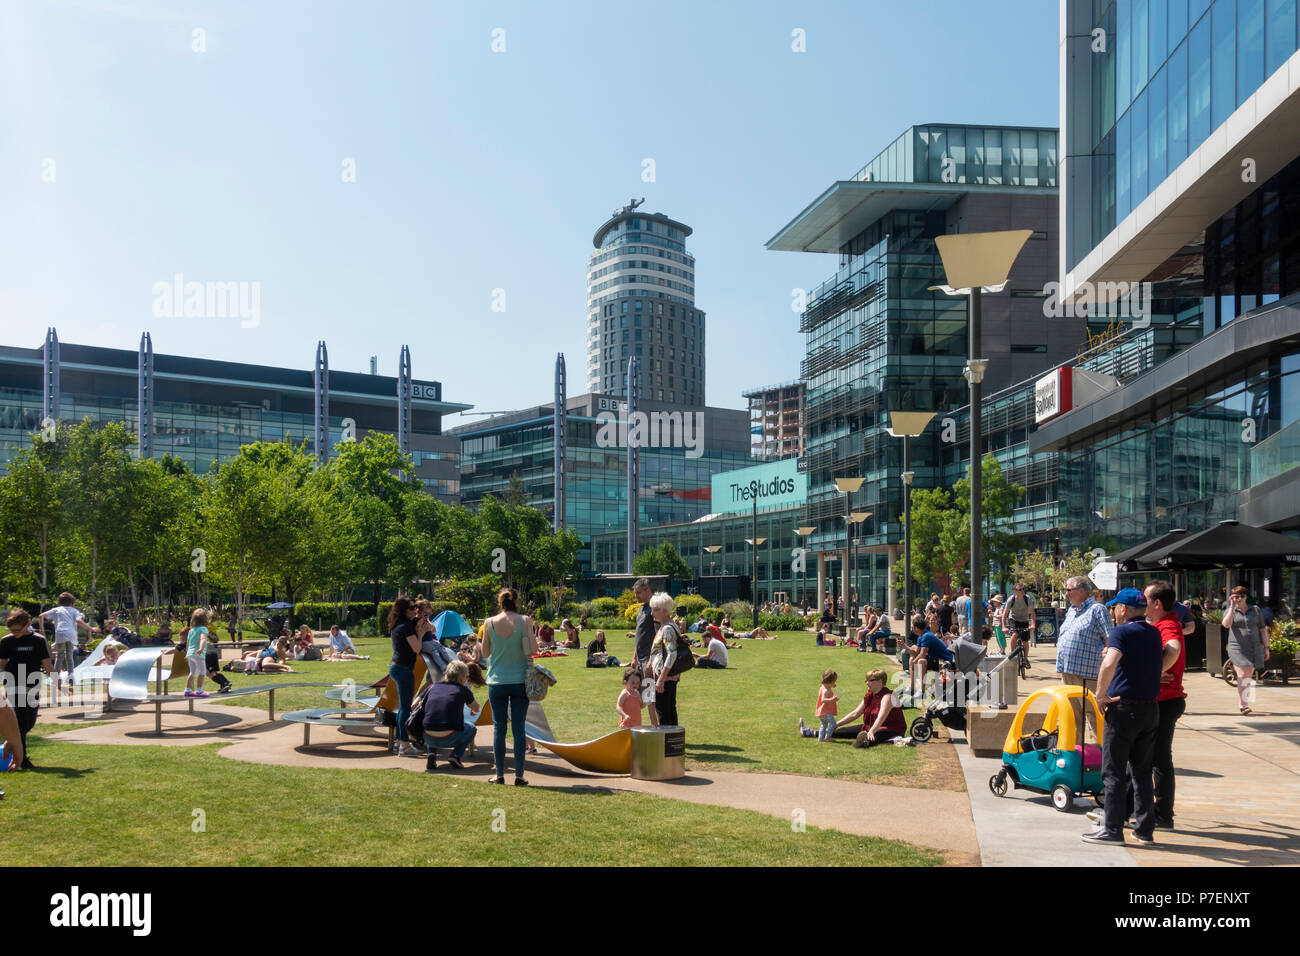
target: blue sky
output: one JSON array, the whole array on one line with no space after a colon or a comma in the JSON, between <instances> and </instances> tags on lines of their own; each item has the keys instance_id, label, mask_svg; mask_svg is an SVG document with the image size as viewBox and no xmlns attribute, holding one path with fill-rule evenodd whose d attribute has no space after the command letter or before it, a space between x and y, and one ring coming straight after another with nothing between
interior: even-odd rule
<instances>
[{"instance_id":1,"label":"blue sky","mask_svg":"<svg viewBox=\"0 0 1300 956\"><path fill-rule=\"evenodd\" d=\"M496 411L549 400L554 354L565 351L573 395L585 391L585 267L595 227L632 196L693 227L697 305L707 312L707 399L710 406L743 407L743 389L796 378L804 346L791 305L793 288L811 288L835 271L834 256L767 252L763 243L835 180L849 177L910 124L930 122L1057 125L1058 5L1054 0L943 0L820 2L487 3L126 0L0 0L0 344L36 347L51 324L62 341L134 349L147 328L158 352L310 368L317 338L328 341L332 368L364 371L375 353L382 373L395 374L400 345L410 344L415 377L443 381L445 398ZM187 281L260 283L260 322L253 328L233 317L156 317L154 285L180 273ZM804 30L807 52L792 52L793 30ZM655 182L641 180L645 158L655 160ZM492 311L494 289L505 290L505 312ZM505 52L491 51L497 28L504 29ZM343 181L347 160L355 162L355 182Z\"/></svg>"}]
</instances>

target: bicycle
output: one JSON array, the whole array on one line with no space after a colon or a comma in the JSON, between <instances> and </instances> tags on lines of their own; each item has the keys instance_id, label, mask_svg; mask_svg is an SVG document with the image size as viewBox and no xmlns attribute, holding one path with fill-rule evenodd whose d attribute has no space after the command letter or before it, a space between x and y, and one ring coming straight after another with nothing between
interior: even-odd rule
<instances>
[{"instance_id":1,"label":"bicycle","mask_svg":"<svg viewBox=\"0 0 1300 956\"><path fill-rule=\"evenodd\" d=\"M1030 632L1028 627L1018 627L1013 627L1013 633L1016 639L1016 648L1012 655L1017 659L1017 667L1020 679L1024 679L1029 675L1030 663L1027 653Z\"/></svg>"}]
</instances>

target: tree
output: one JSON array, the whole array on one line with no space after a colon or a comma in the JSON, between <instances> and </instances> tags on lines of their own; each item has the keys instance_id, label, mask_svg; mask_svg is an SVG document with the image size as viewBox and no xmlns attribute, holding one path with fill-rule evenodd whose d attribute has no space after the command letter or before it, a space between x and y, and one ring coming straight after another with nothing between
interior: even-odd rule
<instances>
[{"instance_id":1,"label":"tree","mask_svg":"<svg viewBox=\"0 0 1300 956\"><path fill-rule=\"evenodd\" d=\"M692 571L671 542L663 542L660 546L643 549L633 562L632 572L639 575L667 575L670 579L689 580L694 577Z\"/></svg>"},{"instance_id":2,"label":"tree","mask_svg":"<svg viewBox=\"0 0 1300 956\"><path fill-rule=\"evenodd\" d=\"M943 574L956 578L969 573L970 549L970 478L964 478L955 483L951 494L944 488L914 490L911 495L912 529L911 537L913 580L924 588ZM981 463L982 484L983 578L987 581L993 564L1007 565L1014 557L1017 538L989 524L1011 516L1014 506L1024 494L1024 487L1007 480L996 457L990 454Z\"/></svg>"},{"instance_id":3,"label":"tree","mask_svg":"<svg viewBox=\"0 0 1300 956\"><path fill-rule=\"evenodd\" d=\"M58 464L62 454L58 441L46 442L33 435L33 446L19 452L0 479L0 574L14 588L20 591L34 590L43 597L51 593L58 539L56 533L62 513L58 472Z\"/></svg>"},{"instance_id":4,"label":"tree","mask_svg":"<svg viewBox=\"0 0 1300 956\"><path fill-rule=\"evenodd\" d=\"M508 486L501 498L505 506L515 508L521 508L529 506L529 498L525 487L517 471L513 471L510 477Z\"/></svg>"},{"instance_id":5,"label":"tree","mask_svg":"<svg viewBox=\"0 0 1300 956\"><path fill-rule=\"evenodd\" d=\"M128 449L135 444L135 439L120 422L110 422L98 428L87 418L70 430L64 468L61 473L60 493L69 521L70 533L83 544L86 563L81 569L93 603L101 584L110 585L123 574L120 559L128 537L125 518L133 505L132 457Z\"/></svg>"}]
</instances>

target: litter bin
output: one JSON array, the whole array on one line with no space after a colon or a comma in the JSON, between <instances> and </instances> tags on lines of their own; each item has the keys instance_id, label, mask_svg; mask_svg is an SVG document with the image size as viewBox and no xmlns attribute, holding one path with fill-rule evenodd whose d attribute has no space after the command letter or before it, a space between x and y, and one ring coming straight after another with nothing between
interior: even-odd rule
<instances>
[{"instance_id":1,"label":"litter bin","mask_svg":"<svg viewBox=\"0 0 1300 956\"><path fill-rule=\"evenodd\" d=\"M1018 671L1014 663L1009 663L1004 667L998 668L1006 659L1005 655L988 655L979 662L978 669L980 673L988 676L990 685L988 694L984 702L989 703L1005 702L1012 711L1018 709Z\"/></svg>"},{"instance_id":2,"label":"litter bin","mask_svg":"<svg viewBox=\"0 0 1300 956\"><path fill-rule=\"evenodd\" d=\"M645 780L669 780L684 777L685 730L682 726L664 725L631 728L631 778Z\"/></svg>"}]
</instances>

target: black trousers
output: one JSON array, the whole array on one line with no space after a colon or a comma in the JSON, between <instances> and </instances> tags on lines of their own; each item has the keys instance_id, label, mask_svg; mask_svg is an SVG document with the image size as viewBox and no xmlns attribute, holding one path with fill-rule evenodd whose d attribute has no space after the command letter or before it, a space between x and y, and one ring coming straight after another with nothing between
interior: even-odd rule
<instances>
[{"instance_id":1,"label":"black trousers","mask_svg":"<svg viewBox=\"0 0 1300 956\"><path fill-rule=\"evenodd\" d=\"M663 686L663 690L656 689L655 700L656 710L660 725L678 725L677 704L677 691L679 681L665 680Z\"/></svg>"},{"instance_id":2,"label":"black trousers","mask_svg":"<svg viewBox=\"0 0 1300 956\"><path fill-rule=\"evenodd\" d=\"M28 755L27 746L27 734L34 726L37 721L39 706L14 707L20 731L20 737L25 759Z\"/></svg>"},{"instance_id":3,"label":"black trousers","mask_svg":"<svg viewBox=\"0 0 1300 956\"><path fill-rule=\"evenodd\" d=\"M1157 818L1164 821L1172 821L1174 816L1175 774L1172 753L1172 743L1176 724L1187 708L1185 698L1178 697L1158 702L1159 721L1153 760L1154 797L1155 813Z\"/></svg>"},{"instance_id":4,"label":"black trousers","mask_svg":"<svg viewBox=\"0 0 1300 956\"><path fill-rule=\"evenodd\" d=\"M216 652L210 652L205 655L205 665L209 676L217 683L220 688L232 683L220 673L220 655Z\"/></svg>"},{"instance_id":5,"label":"black trousers","mask_svg":"<svg viewBox=\"0 0 1300 956\"><path fill-rule=\"evenodd\" d=\"M1149 837L1155 829L1155 817L1152 767L1160 720L1157 702L1133 702L1121 700L1108 706L1105 715L1102 768L1103 783L1105 790L1104 829L1113 836L1122 837L1130 786L1132 787L1136 818L1135 832Z\"/></svg>"}]
</instances>

